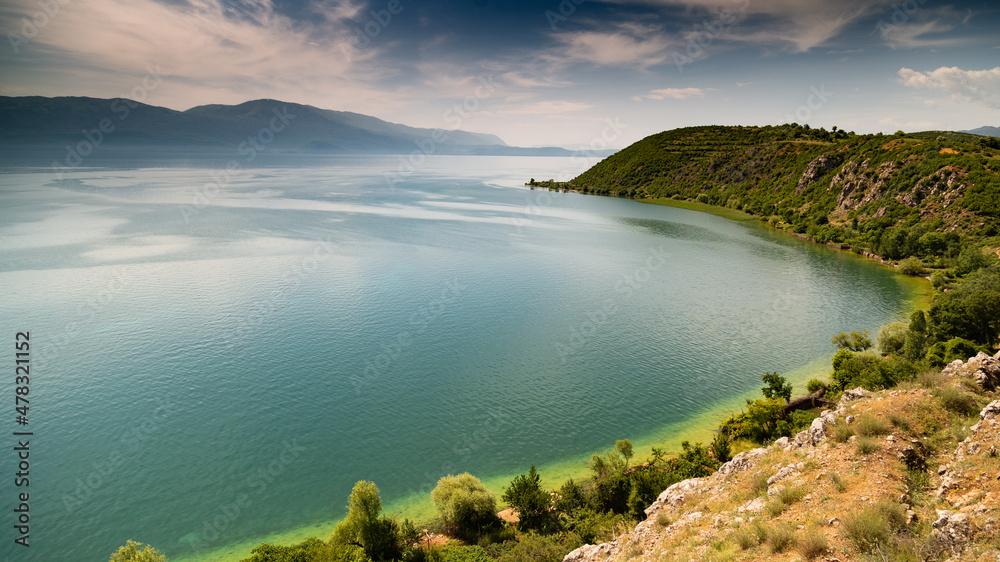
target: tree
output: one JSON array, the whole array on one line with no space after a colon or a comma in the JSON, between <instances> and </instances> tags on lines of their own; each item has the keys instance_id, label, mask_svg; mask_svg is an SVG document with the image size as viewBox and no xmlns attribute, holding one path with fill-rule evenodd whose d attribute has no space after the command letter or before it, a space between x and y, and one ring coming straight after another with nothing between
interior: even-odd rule
<instances>
[{"instance_id":1,"label":"tree","mask_svg":"<svg viewBox=\"0 0 1000 562\"><path fill-rule=\"evenodd\" d=\"M882 327L879 332L877 338L878 349L885 355L890 355L898 353L903 349L908 331L908 325L903 322L894 322Z\"/></svg>"},{"instance_id":2,"label":"tree","mask_svg":"<svg viewBox=\"0 0 1000 562\"><path fill-rule=\"evenodd\" d=\"M482 530L497 524L495 497L478 478L468 473L463 473L455 476L449 475L441 478L430 495L446 527L452 528L456 535L471 540L478 538Z\"/></svg>"},{"instance_id":3,"label":"tree","mask_svg":"<svg viewBox=\"0 0 1000 562\"><path fill-rule=\"evenodd\" d=\"M905 357L912 361L916 361L924 357L926 350L927 327L926 318L923 311L917 310L911 316L904 344L903 352Z\"/></svg>"},{"instance_id":4,"label":"tree","mask_svg":"<svg viewBox=\"0 0 1000 562\"><path fill-rule=\"evenodd\" d=\"M793 389L792 385L786 382L785 378L781 376L776 372L774 373L766 372L762 377L763 382L768 386L762 387L762 392L766 399L771 399L784 398L785 402L789 400Z\"/></svg>"},{"instance_id":5,"label":"tree","mask_svg":"<svg viewBox=\"0 0 1000 562\"><path fill-rule=\"evenodd\" d=\"M245 558L240 562L368 562L368 558L361 547L350 545L337 545L330 543L326 543L316 538L311 538L299 543L288 546L281 546L264 543L252 549L250 558Z\"/></svg>"},{"instance_id":6,"label":"tree","mask_svg":"<svg viewBox=\"0 0 1000 562\"><path fill-rule=\"evenodd\" d=\"M349 497L347 517L336 526L331 536L331 541L335 544L360 546L371 561L396 560L401 558L403 548L399 525L394 519L382 516L382 504L378 487L372 482L360 481L355 484Z\"/></svg>"},{"instance_id":7,"label":"tree","mask_svg":"<svg viewBox=\"0 0 1000 562\"><path fill-rule=\"evenodd\" d=\"M531 465L529 473L516 476L502 496L503 501L517 510L519 519L518 528L524 531L531 530L542 530L548 525L550 518L550 495L542 489L541 480L534 465Z\"/></svg>"},{"instance_id":8,"label":"tree","mask_svg":"<svg viewBox=\"0 0 1000 562\"><path fill-rule=\"evenodd\" d=\"M131 540L127 540L126 545L122 546L114 553L110 556L110 562L166 562L166 556L150 545Z\"/></svg>"},{"instance_id":9,"label":"tree","mask_svg":"<svg viewBox=\"0 0 1000 562\"><path fill-rule=\"evenodd\" d=\"M842 332L836 335L830 341L840 349L845 349L850 351L859 352L864 351L872 347L872 343L869 337L869 332L866 330L860 332L852 330L849 334Z\"/></svg>"}]
</instances>

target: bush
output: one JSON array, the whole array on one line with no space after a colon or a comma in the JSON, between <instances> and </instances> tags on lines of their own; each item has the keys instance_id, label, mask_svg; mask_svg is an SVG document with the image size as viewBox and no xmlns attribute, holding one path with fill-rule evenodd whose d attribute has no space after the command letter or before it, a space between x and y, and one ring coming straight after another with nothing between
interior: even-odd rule
<instances>
[{"instance_id":1,"label":"bush","mask_svg":"<svg viewBox=\"0 0 1000 562\"><path fill-rule=\"evenodd\" d=\"M820 530L814 527L810 527L798 541L797 549L800 555L806 560L812 560L825 554L830 549L826 535Z\"/></svg>"},{"instance_id":2,"label":"bush","mask_svg":"<svg viewBox=\"0 0 1000 562\"><path fill-rule=\"evenodd\" d=\"M979 411L980 406L975 397L962 389L956 385L948 385L936 389L933 393L941 402L944 408L957 414L965 416L969 416Z\"/></svg>"},{"instance_id":3,"label":"bush","mask_svg":"<svg viewBox=\"0 0 1000 562\"><path fill-rule=\"evenodd\" d=\"M751 524L738 530L734 535L737 545L744 550L760 545L767 541L768 535L768 527L762 523L759 518Z\"/></svg>"},{"instance_id":4,"label":"bush","mask_svg":"<svg viewBox=\"0 0 1000 562\"><path fill-rule=\"evenodd\" d=\"M122 546L114 553L110 556L110 562L166 562L166 556L150 545L131 540L127 540L126 545Z\"/></svg>"},{"instance_id":5,"label":"bush","mask_svg":"<svg viewBox=\"0 0 1000 562\"><path fill-rule=\"evenodd\" d=\"M947 279L946 274L942 271L938 270L933 273L930 280L933 288L937 290L940 290L947 286Z\"/></svg>"},{"instance_id":6,"label":"bush","mask_svg":"<svg viewBox=\"0 0 1000 562\"><path fill-rule=\"evenodd\" d=\"M839 389L843 389L860 386L869 390L877 390L894 387L903 374L896 371L896 367L904 364L891 362L872 352L855 353L842 348L834 357L832 362L834 369L832 376L834 383Z\"/></svg>"},{"instance_id":7,"label":"bush","mask_svg":"<svg viewBox=\"0 0 1000 562\"><path fill-rule=\"evenodd\" d=\"M853 427L845 423L838 423L833 428L832 440L837 443L845 443L849 438L855 434Z\"/></svg>"},{"instance_id":8,"label":"bush","mask_svg":"<svg viewBox=\"0 0 1000 562\"><path fill-rule=\"evenodd\" d=\"M900 261L897 267L898 270L901 274L915 276L923 275L925 272L922 261L916 257L910 257Z\"/></svg>"},{"instance_id":9,"label":"bush","mask_svg":"<svg viewBox=\"0 0 1000 562\"><path fill-rule=\"evenodd\" d=\"M720 463L725 463L732 459L731 448L728 436L724 433L719 432L714 438L710 446L710 450L713 457Z\"/></svg>"},{"instance_id":10,"label":"bush","mask_svg":"<svg viewBox=\"0 0 1000 562\"><path fill-rule=\"evenodd\" d=\"M858 417L853 425L858 435L864 437L874 437L888 434L890 430L889 426L883 421L869 413L865 413Z\"/></svg>"},{"instance_id":11,"label":"bush","mask_svg":"<svg viewBox=\"0 0 1000 562\"><path fill-rule=\"evenodd\" d=\"M338 545L330 543L325 543L316 538L311 538L300 543L288 546L281 546L264 543L255 548L251 552L251 557L244 559L240 562L366 562L370 561L362 548L352 545Z\"/></svg>"},{"instance_id":12,"label":"bush","mask_svg":"<svg viewBox=\"0 0 1000 562\"><path fill-rule=\"evenodd\" d=\"M359 545L364 549L364 553L373 561L401 559L403 549L408 546L405 542L398 524L395 520L382 516L382 504L378 487L372 482L360 481L355 484L348 501L348 514L335 528L331 536L331 543L342 546Z\"/></svg>"},{"instance_id":13,"label":"bush","mask_svg":"<svg viewBox=\"0 0 1000 562\"><path fill-rule=\"evenodd\" d=\"M496 558L497 562L562 562L565 555L584 544L580 537L574 533L562 533L555 535L543 536L530 532L522 536L520 540L509 545L507 549L497 554Z\"/></svg>"},{"instance_id":14,"label":"bush","mask_svg":"<svg viewBox=\"0 0 1000 562\"><path fill-rule=\"evenodd\" d=\"M522 530L541 530L549 524L550 518L550 494L541 488L541 479L536 470L535 466L531 465L528 475L517 475L503 494L502 500L517 511L519 519L518 528Z\"/></svg>"},{"instance_id":15,"label":"bush","mask_svg":"<svg viewBox=\"0 0 1000 562\"><path fill-rule=\"evenodd\" d=\"M899 353L903 349L908 329L908 324L901 322L894 322L881 328L877 337L877 342L878 348L884 355L891 355Z\"/></svg>"},{"instance_id":16,"label":"bush","mask_svg":"<svg viewBox=\"0 0 1000 562\"><path fill-rule=\"evenodd\" d=\"M763 382L768 386L762 387L762 393L766 399L774 399L783 398L786 402L790 400L791 394L793 389L792 385L788 384L785 378L781 376L776 372L774 373L766 372L762 377Z\"/></svg>"},{"instance_id":17,"label":"bush","mask_svg":"<svg viewBox=\"0 0 1000 562\"><path fill-rule=\"evenodd\" d=\"M472 541L477 540L482 530L498 524L496 501L494 496L479 479L468 473L463 473L456 476L449 475L441 478L431 493L432 499L442 518L444 525L461 538Z\"/></svg>"},{"instance_id":18,"label":"bush","mask_svg":"<svg viewBox=\"0 0 1000 562\"><path fill-rule=\"evenodd\" d=\"M840 493L844 492L847 488L847 482L837 473L831 473L830 476L832 482L835 490Z\"/></svg>"},{"instance_id":19,"label":"bush","mask_svg":"<svg viewBox=\"0 0 1000 562\"><path fill-rule=\"evenodd\" d=\"M872 552L888 543L894 534L904 526L906 517L902 506L886 499L873 506L867 506L861 512L850 513L843 518L844 526L848 539L852 541L857 549L863 552Z\"/></svg>"},{"instance_id":20,"label":"bush","mask_svg":"<svg viewBox=\"0 0 1000 562\"><path fill-rule=\"evenodd\" d=\"M954 338L945 342L940 342L936 343L929 348L927 352L927 358L930 363L935 366L942 366L955 360L959 359L964 361L976 355L980 349L974 342L961 338Z\"/></svg>"},{"instance_id":21,"label":"bush","mask_svg":"<svg viewBox=\"0 0 1000 562\"><path fill-rule=\"evenodd\" d=\"M858 352L864 351L872 347L872 343L869 337L868 331L853 331L849 333L842 332L834 336L830 341L839 348L837 349Z\"/></svg>"},{"instance_id":22,"label":"bush","mask_svg":"<svg viewBox=\"0 0 1000 562\"><path fill-rule=\"evenodd\" d=\"M815 378L809 380L807 384L807 390L809 394L813 394L823 388L827 388L827 384L823 381Z\"/></svg>"},{"instance_id":23,"label":"bush","mask_svg":"<svg viewBox=\"0 0 1000 562\"><path fill-rule=\"evenodd\" d=\"M796 535L794 526L789 524L774 526L768 533L767 538L767 542L771 552L777 554L785 551L796 545Z\"/></svg>"},{"instance_id":24,"label":"bush","mask_svg":"<svg viewBox=\"0 0 1000 562\"><path fill-rule=\"evenodd\" d=\"M879 446L878 442L874 439L868 437L864 437L857 440L856 445L856 450L859 455L868 455L878 450Z\"/></svg>"}]
</instances>

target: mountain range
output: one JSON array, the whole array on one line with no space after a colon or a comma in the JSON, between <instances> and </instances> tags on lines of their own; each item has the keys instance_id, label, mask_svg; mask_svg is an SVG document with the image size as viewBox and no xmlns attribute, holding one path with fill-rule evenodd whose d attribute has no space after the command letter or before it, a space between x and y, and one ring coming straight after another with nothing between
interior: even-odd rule
<instances>
[{"instance_id":1,"label":"mountain range","mask_svg":"<svg viewBox=\"0 0 1000 562\"><path fill-rule=\"evenodd\" d=\"M495 135L440 128L417 128L385 121L372 116L268 99L253 100L237 105L204 105L181 111L146 104L123 98L55 97L0 97L0 147L27 149L62 149L88 143L104 147L239 150L240 148L281 152L342 153L351 154L407 154L418 151L428 154L571 156L574 152L558 147L529 148L509 146ZM450 121L461 121L456 113Z\"/></svg>"}]
</instances>

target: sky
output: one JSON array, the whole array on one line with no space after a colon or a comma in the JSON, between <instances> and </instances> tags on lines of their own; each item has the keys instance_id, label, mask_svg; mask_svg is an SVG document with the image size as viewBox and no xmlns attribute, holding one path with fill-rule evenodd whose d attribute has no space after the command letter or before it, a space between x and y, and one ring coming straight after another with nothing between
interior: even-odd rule
<instances>
[{"instance_id":1,"label":"sky","mask_svg":"<svg viewBox=\"0 0 1000 562\"><path fill-rule=\"evenodd\" d=\"M960 130L1000 124L1000 2L812 0L256 0L0 0L0 29L7 37L0 49L0 95L122 97L179 110L210 103L236 104L263 97L370 115L410 126L452 128L496 134L510 145L620 148L659 131L694 125L773 125L788 122L867 133L928 130Z\"/></svg>"}]
</instances>

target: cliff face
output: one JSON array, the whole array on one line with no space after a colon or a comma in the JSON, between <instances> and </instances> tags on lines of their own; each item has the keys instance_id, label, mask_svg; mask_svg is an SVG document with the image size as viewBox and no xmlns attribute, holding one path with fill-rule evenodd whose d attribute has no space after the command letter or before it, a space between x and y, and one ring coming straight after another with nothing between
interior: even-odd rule
<instances>
[{"instance_id":1,"label":"cliff face","mask_svg":"<svg viewBox=\"0 0 1000 562\"><path fill-rule=\"evenodd\" d=\"M955 362L941 374L924 374L919 382L872 394L861 389L845 392L834 411L827 410L807 429L791 439L783 438L769 446L740 453L711 476L687 480L668 487L646 511L647 519L611 543L582 546L565 557L565 562L594 562L638 560L788 560L819 557L829 560L863 560L876 553L891 559L925 559L929 556L967 560L1000 560L1000 403L997 393L975 383L1000 373L1000 355L993 358L981 354L967 362Z\"/></svg>"}]
</instances>

